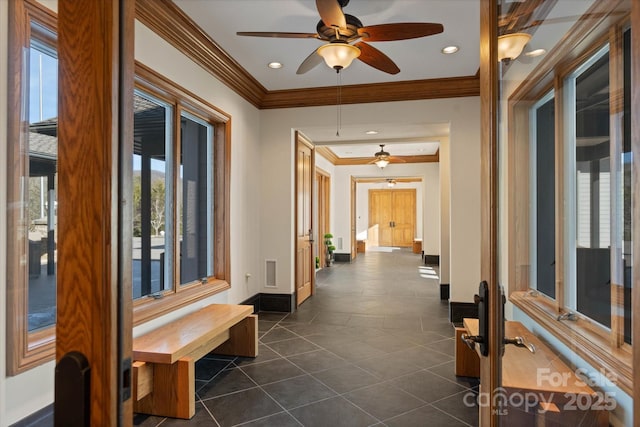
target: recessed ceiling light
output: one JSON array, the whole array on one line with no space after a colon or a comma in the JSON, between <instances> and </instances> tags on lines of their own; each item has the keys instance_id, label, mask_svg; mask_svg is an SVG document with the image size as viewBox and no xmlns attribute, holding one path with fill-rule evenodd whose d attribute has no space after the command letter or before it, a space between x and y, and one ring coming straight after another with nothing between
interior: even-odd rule
<instances>
[{"instance_id":1,"label":"recessed ceiling light","mask_svg":"<svg viewBox=\"0 0 640 427\"><path fill-rule=\"evenodd\" d=\"M546 50L542 48L539 48L525 53L526 56L531 57L535 57L540 56L546 53Z\"/></svg>"},{"instance_id":2,"label":"recessed ceiling light","mask_svg":"<svg viewBox=\"0 0 640 427\"><path fill-rule=\"evenodd\" d=\"M444 54L454 54L454 53L458 52L459 48L458 46L452 45L451 46L447 46L442 48L441 51Z\"/></svg>"},{"instance_id":3,"label":"recessed ceiling light","mask_svg":"<svg viewBox=\"0 0 640 427\"><path fill-rule=\"evenodd\" d=\"M374 130L369 130L365 132L365 134L370 135L375 135L379 133L378 131Z\"/></svg>"},{"instance_id":4,"label":"recessed ceiling light","mask_svg":"<svg viewBox=\"0 0 640 427\"><path fill-rule=\"evenodd\" d=\"M279 69L283 67L283 64L279 62L270 62L268 65L269 68L274 69Z\"/></svg>"}]
</instances>

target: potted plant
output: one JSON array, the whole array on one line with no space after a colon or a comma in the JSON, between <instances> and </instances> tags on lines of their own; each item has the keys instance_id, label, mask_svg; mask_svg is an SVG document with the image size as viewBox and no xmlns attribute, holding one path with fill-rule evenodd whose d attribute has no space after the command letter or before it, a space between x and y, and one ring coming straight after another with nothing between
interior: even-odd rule
<instances>
[{"instance_id":1,"label":"potted plant","mask_svg":"<svg viewBox=\"0 0 640 427\"><path fill-rule=\"evenodd\" d=\"M332 240L333 236L331 233L327 233L324 235L325 253L325 264L328 268L331 264L333 259L333 253L335 250L335 246L333 246Z\"/></svg>"}]
</instances>

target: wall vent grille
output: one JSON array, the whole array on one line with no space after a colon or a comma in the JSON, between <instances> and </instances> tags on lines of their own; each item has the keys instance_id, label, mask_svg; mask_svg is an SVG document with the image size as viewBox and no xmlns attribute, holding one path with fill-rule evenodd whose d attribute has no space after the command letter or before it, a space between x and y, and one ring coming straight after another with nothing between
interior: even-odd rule
<instances>
[{"instance_id":1,"label":"wall vent grille","mask_svg":"<svg viewBox=\"0 0 640 427\"><path fill-rule=\"evenodd\" d=\"M276 282L276 260L265 260L265 276L266 280L265 285L267 287L277 287Z\"/></svg>"}]
</instances>

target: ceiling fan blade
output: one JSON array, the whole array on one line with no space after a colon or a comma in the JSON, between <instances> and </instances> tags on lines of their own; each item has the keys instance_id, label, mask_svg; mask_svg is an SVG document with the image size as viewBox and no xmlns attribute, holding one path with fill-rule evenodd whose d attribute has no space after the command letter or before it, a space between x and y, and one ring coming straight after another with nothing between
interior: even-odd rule
<instances>
[{"instance_id":1,"label":"ceiling fan blade","mask_svg":"<svg viewBox=\"0 0 640 427\"><path fill-rule=\"evenodd\" d=\"M363 42L358 42L353 45L360 49L361 53L358 59L379 70L391 74L397 74L400 70L394 62L386 55L374 47Z\"/></svg>"},{"instance_id":2,"label":"ceiling fan blade","mask_svg":"<svg viewBox=\"0 0 640 427\"><path fill-rule=\"evenodd\" d=\"M401 40L424 37L444 32L443 31L443 25L438 23L392 23L390 24L383 24L363 27L358 29L358 33L364 41L374 42L379 41L390 41Z\"/></svg>"},{"instance_id":3,"label":"ceiling fan blade","mask_svg":"<svg viewBox=\"0 0 640 427\"><path fill-rule=\"evenodd\" d=\"M316 0L316 6L319 14L321 18L325 25L331 27L346 28L346 19L340 5L337 0Z\"/></svg>"},{"instance_id":4,"label":"ceiling fan blade","mask_svg":"<svg viewBox=\"0 0 640 427\"><path fill-rule=\"evenodd\" d=\"M316 49L302 62L296 72L296 74L303 74L309 71L314 68L318 65L323 62L323 57L318 54Z\"/></svg>"},{"instance_id":5,"label":"ceiling fan blade","mask_svg":"<svg viewBox=\"0 0 640 427\"><path fill-rule=\"evenodd\" d=\"M284 32L237 32L236 34L239 36L265 37L282 38L311 38L318 39L321 37L316 33L306 33Z\"/></svg>"}]
</instances>

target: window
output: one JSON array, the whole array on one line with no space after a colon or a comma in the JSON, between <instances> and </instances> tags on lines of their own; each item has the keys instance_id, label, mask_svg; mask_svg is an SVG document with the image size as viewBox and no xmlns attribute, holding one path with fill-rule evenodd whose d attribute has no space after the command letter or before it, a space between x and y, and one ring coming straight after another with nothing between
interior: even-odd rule
<instances>
[{"instance_id":1,"label":"window","mask_svg":"<svg viewBox=\"0 0 640 427\"><path fill-rule=\"evenodd\" d=\"M129 143L133 161L122 170L125 177L131 175L132 223L125 241L132 244L132 267L133 321L136 325L229 288L229 233L230 117L210 104L141 64L136 64L136 89L134 95L134 140ZM57 99L56 15L34 1L9 2L10 26L9 93L7 193L7 375L14 375L54 359L55 353L56 274L57 245L64 236L57 235L57 121ZM146 298L149 294L160 298Z\"/></svg>"},{"instance_id":2,"label":"window","mask_svg":"<svg viewBox=\"0 0 640 427\"><path fill-rule=\"evenodd\" d=\"M134 101L133 193L134 207L132 230L134 323L138 324L196 300L228 288L229 264L228 218L229 214L229 161L230 143L227 131L229 118L211 105L137 62Z\"/></svg>"},{"instance_id":3,"label":"window","mask_svg":"<svg viewBox=\"0 0 640 427\"><path fill-rule=\"evenodd\" d=\"M634 225L631 208L637 190L631 184L633 154L630 135L630 30L624 20L614 19L615 13L594 28L593 23L575 25L568 37L560 37L546 61L530 62L528 75L516 64L503 63L502 80L508 91L508 107L501 115L501 120L506 120L508 132L500 137L507 153L509 172L504 193L509 211L508 220L508 278L511 302L593 366L616 374L618 386L629 393L632 387L631 343L632 229ZM605 15L609 13L604 4L595 2L593 7Z\"/></svg>"},{"instance_id":4,"label":"window","mask_svg":"<svg viewBox=\"0 0 640 427\"><path fill-rule=\"evenodd\" d=\"M137 89L134 93L134 136L133 159L133 199L134 209L133 216L132 269L133 273L132 292L134 299L158 293L172 288L170 284L173 270L171 263L173 258L171 247L168 243L171 239L171 227L172 171L171 165L172 153L172 130L173 106Z\"/></svg>"},{"instance_id":5,"label":"window","mask_svg":"<svg viewBox=\"0 0 640 427\"><path fill-rule=\"evenodd\" d=\"M531 144L531 153L530 157L533 163L530 168L532 185L531 192L533 205L532 209L531 234L531 247L530 252L532 256L531 263L532 267L530 283L534 285L537 290L552 298L555 297L555 176L555 99L552 91L532 107L531 115L532 129Z\"/></svg>"},{"instance_id":6,"label":"window","mask_svg":"<svg viewBox=\"0 0 640 427\"><path fill-rule=\"evenodd\" d=\"M10 14L19 18L12 22L9 30L11 45L9 64L9 87L15 89L9 95L7 168L7 252L7 372L11 375L41 363L42 354L53 354L55 329L56 301L57 224L57 154L58 150L57 118L58 87L55 18L47 12L36 7L30 2L10 2Z\"/></svg>"}]
</instances>

